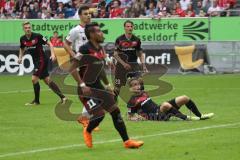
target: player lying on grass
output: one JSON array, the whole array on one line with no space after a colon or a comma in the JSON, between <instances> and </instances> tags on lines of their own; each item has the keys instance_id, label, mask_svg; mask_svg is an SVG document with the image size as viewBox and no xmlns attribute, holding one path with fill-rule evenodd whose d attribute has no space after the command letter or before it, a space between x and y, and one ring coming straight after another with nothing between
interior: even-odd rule
<instances>
[{"instance_id":1,"label":"player lying on grass","mask_svg":"<svg viewBox=\"0 0 240 160\"><path fill-rule=\"evenodd\" d=\"M183 95L166 102L164 102L160 105L158 105L154 102L152 100L149 96L148 93L143 90L141 90L141 86L139 80L135 78L129 80L130 91L134 94L133 95L128 102L127 106L128 108L128 112L129 120L147 120L164 121L169 120L170 116L174 116L183 120L201 120L208 119L214 116L214 113L202 114L201 114L196 105L188 96ZM196 117L190 116L188 116L180 112L179 109L184 105L192 112L196 115Z\"/></svg>"}]
</instances>

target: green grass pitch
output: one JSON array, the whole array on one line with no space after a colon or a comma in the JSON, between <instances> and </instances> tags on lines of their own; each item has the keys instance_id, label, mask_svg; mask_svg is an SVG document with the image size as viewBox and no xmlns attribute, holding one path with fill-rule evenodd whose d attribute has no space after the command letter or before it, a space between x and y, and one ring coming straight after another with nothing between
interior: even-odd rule
<instances>
[{"instance_id":1,"label":"green grass pitch","mask_svg":"<svg viewBox=\"0 0 240 160\"><path fill-rule=\"evenodd\" d=\"M48 89L46 85L41 82L41 105L36 107L28 107L23 104L32 100L33 94L30 76L0 76L0 160L97 160L101 159L108 160L209 160L240 160L240 120L240 75L218 75L206 76L188 75L184 76L180 75L166 75L160 78L172 84L174 88L171 92L160 97L152 98L159 103L179 95L185 94L189 96L196 102L202 113L214 112L216 116L212 119L203 121L187 121L175 120L167 122L134 122L126 121L127 128L130 136L138 138L145 142L144 146L139 149L125 149L118 134L114 129L111 118L108 114L100 126L101 131L93 133L94 149L87 149L83 143L82 132L82 127L76 122L71 121L69 122L58 119L55 114L54 109L56 104L59 100L57 96ZM74 102L71 109L72 113L81 113L82 106L76 96L68 96ZM119 103L123 116L125 117L126 109L124 102L120 100ZM189 112L183 107L183 113L189 114Z\"/></svg>"}]
</instances>

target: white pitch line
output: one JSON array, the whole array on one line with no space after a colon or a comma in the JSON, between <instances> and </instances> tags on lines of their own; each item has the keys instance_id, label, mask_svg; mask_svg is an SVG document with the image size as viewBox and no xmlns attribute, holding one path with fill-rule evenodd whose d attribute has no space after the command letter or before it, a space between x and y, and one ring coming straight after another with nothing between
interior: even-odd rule
<instances>
[{"instance_id":1,"label":"white pitch line","mask_svg":"<svg viewBox=\"0 0 240 160\"><path fill-rule=\"evenodd\" d=\"M218 128L230 127L233 126L240 125L240 122L236 122L238 123L232 123L217 125L208 126L204 127L189 129L180 130L168 132L154 134L148 135L138 136L132 137L137 139L142 138L146 138L160 136L170 135L184 133L193 132L198 131L211 129ZM56 147L46 148L39 149L26 151L18 152L9 153L0 155L0 158L2 158L16 156L28 154L43 152L52 151L60 150L65 149L79 147L85 146L85 144L75 144L71 145L61 146ZM113 140L101 141L96 142L93 144L101 144L112 143L121 141L121 139L111 139Z\"/></svg>"},{"instance_id":2,"label":"white pitch line","mask_svg":"<svg viewBox=\"0 0 240 160\"><path fill-rule=\"evenodd\" d=\"M20 90L4 91L0 91L0 94L4 94L17 93L24 93L33 92L33 89L28 89L24 90ZM179 90L177 89L182 90L206 90L206 88L174 88L175 90ZM240 88L209 88L207 89L214 90L240 90ZM41 91L50 91L50 89L41 89Z\"/></svg>"},{"instance_id":3,"label":"white pitch line","mask_svg":"<svg viewBox=\"0 0 240 160\"><path fill-rule=\"evenodd\" d=\"M33 89L27 89L25 90L16 90L8 91L4 91L0 92L0 94L4 94L17 93L24 93L33 92ZM42 89L39 91L48 91L51 89Z\"/></svg>"}]
</instances>

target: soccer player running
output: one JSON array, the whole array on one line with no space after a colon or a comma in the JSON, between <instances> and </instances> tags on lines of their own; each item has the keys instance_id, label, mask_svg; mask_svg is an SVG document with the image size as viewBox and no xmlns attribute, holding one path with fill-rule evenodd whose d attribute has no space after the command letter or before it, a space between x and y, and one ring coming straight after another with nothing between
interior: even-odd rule
<instances>
[{"instance_id":1,"label":"soccer player running","mask_svg":"<svg viewBox=\"0 0 240 160\"><path fill-rule=\"evenodd\" d=\"M127 81L127 78L136 77L141 77L142 73L141 74L141 70L143 70L143 72L148 72L148 71L145 64L144 55L141 46L141 40L133 34L133 30L134 24L132 21L128 20L124 22L124 27L125 33L117 38L115 42L115 46L114 57L117 61L115 73L115 84L114 88L115 98L116 100L120 92L121 87L125 85ZM138 56L142 65L141 68L137 62ZM141 82L142 84L142 88L143 86L143 82Z\"/></svg>"},{"instance_id":2,"label":"soccer player running","mask_svg":"<svg viewBox=\"0 0 240 160\"><path fill-rule=\"evenodd\" d=\"M68 35L65 40L64 45L65 50L69 53L71 57L73 57L77 56L77 52L78 52L80 47L88 42L88 40L85 34L85 25L91 22L91 14L88 6L83 5L78 9L78 13L80 20L80 24L75 27L71 29ZM86 110L84 106L83 108L81 117L80 115L77 121L83 125L83 127L87 127L87 126L89 122L89 115ZM109 86L111 86L110 85L107 79L104 79L104 83ZM100 129L97 127L94 129L96 131Z\"/></svg>"},{"instance_id":3,"label":"soccer player running","mask_svg":"<svg viewBox=\"0 0 240 160\"><path fill-rule=\"evenodd\" d=\"M79 87L80 87L79 91L80 97L88 95L89 98L83 98L82 101L85 105L88 112L91 116L90 122L86 128L84 128L83 134L85 143L87 147L92 148L93 144L92 143L92 132L95 127L99 125L104 118L105 113L104 110L110 112L114 125L116 129L119 133L123 141L126 148L138 148L142 146L144 142L142 141L138 141L129 139L124 121L123 120L119 109L114 100L113 95L108 92L101 83L101 75L93 72L99 68L93 65L97 64L104 64L104 51L101 45L104 40L103 33L100 29L99 25L96 23L90 23L85 26L85 34L89 41L84 45L80 47L79 52L79 56L73 59L72 66L70 70L72 75L77 82ZM101 103L99 103L99 99L95 96L99 91L105 94L100 94L100 98L105 97L104 101ZM93 76L94 73L94 81L89 81L86 79L90 78L86 75ZM95 58L96 60L92 63L86 61ZM80 70L78 73L76 69L80 66ZM79 75L79 73L84 75L83 79ZM85 63L82 68L80 64ZM107 94L107 96L103 95Z\"/></svg>"},{"instance_id":4,"label":"soccer player running","mask_svg":"<svg viewBox=\"0 0 240 160\"><path fill-rule=\"evenodd\" d=\"M52 44L51 43L47 41L47 39L40 34L32 32L31 30L31 26L30 22L24 22L22 26L25 33L25 35L21 36L20 41L20 46L18 63L21 64L22 62L22 58L25 52L28 52L32 57L34 65L34 71L32 76L32 80L34 91L35 97L33 101L29 103L26 103L26 105L39 105L40 103L40 99L39 101L40 95L40 88L39 79L43 79L46 84L61 98L61 103L65 103L67 99L61 92L57 85L50 79L48 71L48 64L49 58L45 53L43 50L43 45L47 45L49 46L51 51L51 56L50 58L53 62L55 59L55 57Z\"/></svg>"},{"instance_id":5,"label":"soccer player running","mask_svg":"<svg viewBox=\"0 0 240 160\"><path fill-rule=\"evenodd\" d=\"M141 90L141 86L139 80L135 78L133 78L129 80L130 91L134 93L133 95L128 102L127 107L128 107L128 111L129 119L132 120L143 120L141 119L160 121L169 120L170 117L173 116L177 117L183 120L203 120L208 119L214 116L214 113L202 114L200 112L196 105L188 96L183 95L175 98L166 102L164 102L160 105L158 105L149 97L148 93L143 90ZM180 112L179 110L184 104L190 111L194 113L197 117L192 116L188 116Z\"/></svg>"}]
</instances>

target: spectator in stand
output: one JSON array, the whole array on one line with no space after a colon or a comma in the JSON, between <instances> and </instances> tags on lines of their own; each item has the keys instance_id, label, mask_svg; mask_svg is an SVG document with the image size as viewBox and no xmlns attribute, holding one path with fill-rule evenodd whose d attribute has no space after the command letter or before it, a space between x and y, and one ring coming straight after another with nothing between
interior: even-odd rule
<instances>
[{"instance_id":1,"label":"spectator in stand","mask_svg":"<svg viewBox=\"0 0 240 160\"><path fill-rule=\"evenodd\" d=\"M56 11L58 7L58 5L57 0L50 0L50 4L51 12L52 10L53 14L57 12Z\"/></svg>"},{"instance_id":2,"label":"spectator in stand","mask_svg":"<svg viewBox=\"0 0 240 160\"><path fill-rule=\"evenodd\" d=\"M234 7L236 3L236 0L218 0L217 2L219 7L225 10L229 9Z\"/></svg>"},{"instance_id":3,"label":"spectator in stand","mask_svg":"<svg viewBox=\"0 0 240 160\"><path fill-rule=\"evenodd\" d=\"M29 12L27 11L22 11L24 12L20 15L21 19L29 19Z\"/></svg>"},{"instance_id":4,"label":"spectator in stand","mask_svg":"<svg viewBox=\"0 0 240 160\"><path fill-rule=\"evenodd\" d=\"M7 13L11 15L11 13L12 15L15 8L15 0L10 0L6 2L4 6L4 8L6 12Z\"/></svg>"},{"instance_id":5,"label":"spectator in stand","mask_svg":"<svg viewBox=\"0 0 240 160\"><path fill-rule=\"evenodd\" d=\"M159 11L158 15L160 18L165 17L171 17L171 15L169 10L166 6L164 7Z\"/></svg>"},{"instance_id":6,"label":"spectator in stand","mask_svg":"<svg viewBox=\"0 0 240 160\"><path fill-rule=\"evenodd\" d=\"M164 11L163 10L166 6L166 5L165 1L161 0L159 0L157 3L157 8L158 12Z\"/></svg>"},{"instance_id":7,"label":"spectator in stand","mask_svg":"<svg viewBox=\"0 0 240 160\"><path fill-rule=\"evenodd\" d=\"M32 3L30 4L29 17L31 19L37 19L38 17L38 12L40 12L38 2L34 2L36 3Z\"/></svg>"},{"instance_id":8,"label":"spectator in stand","mask_svg":"<svg viewBox=\"0 0 240 160\"><path fill-rule=\"evenodd\" d=\"M53 35L50 39L50 43L51 42L53 46L56 46L57 42L59 36L57 31L55 31L54 30Z\"/></svg>"},{"instance_id":9,"label":"spectator in stand","mask_svg":"<svg viewBox=\"0 0 240 160\"><path fill-rule=\"evenodd\" d=\"M193 9L192 4L190 3L187 8L186 13L186 17L195 17L195 13Z\"/></svg>"},{"instance_id":10,"label":"spectator in stand","mask_svg":"<svg viewBox=\"0 0 240 160\"><path fill-rule=\"evenodd\" d=\"M53 19L50 9L47 13L45 20L46 19Z\"/></svg>"},{"instance_id":11,"label":"spectator in stand","mask_svg":"<svg viewBox=\"0 0 240 160\"><path fill-rule=\"evenodd\" d=\"M3 15L6 1L4 0L0 0L0 14Z\"/></svg>"},{"instance_id":12,"label":"spectator in stand","mask_svg":"<svg viewBox=\"0 0 240 160\"><path fill-rule=\"evenodd\" d=\"M202 2L203 1L199 0L197 1L197 5L195 9L194 7L194 11L197 17L198 15L199 17L200 12L202 9Z\"/></svg>"},{"instance_id":13,"label":"spectator in stand","mask_svg":"<svg viewBox=\"0 0 240 160\"><path fill-rule=\"evenodd\" d=\"M63 2L59 2L58 5L58 7L56 11L57 15L59 15L59 13L63 13L64 15L65 10Z\"/></svg>"},{"instance_id":14,"label":"spectator in stand","mask_svg":"<svg viewBox=\"0 0 240 160\"><path fill-rule=\"evenodd\" d=\"M79 19L78 10L81 4L81 0L73 0L73 6L75 9L75 13L73 17L70 18L74 19Z\"/></svg>"},{"instance_id":15,"label":"spectator in stand","mask_svg":"<svg viewBox=\"0 0 240 160\"><path fill-rule=\"evenodd\" d=\"M181 9L185 11L187 10L189 4L191 4L191 0L180 0Z\"/></svg>"},{"instance_id":16,"label":"spectator in stand","mask_svg":"<svg viewBox=\"0 0 240 160\"><path fill-rule=\"evenodd\" d=\"M63 47L63 45L62 36L58 36L57 41L55 45L57 45L54 47Z\"/></svg>"},{"instance_id":17,"label":"spectator in stand","mask_svg":"<svg viewBox=\"0 0 240 160\"><path fill-rule=\"evenodd\" d=\"M132 0L132 2L126 11L126 13L125 17L134 18L141 17L145 15L145 0Z\"/></svg>"},{"instance_id":18,"label":"spectator in stand","mask_svg":"<svg viewBox=\"0 0 240 160\"><path fill-rule=\"evenodd\" d=\"M202 17L206 17L208 15L203 11L205 10L200 10L199 15L197 16Z\"/></svg>"},{"instance_id":19,"label":"spectator in stand","mask_svg":"<svg viewBox=\"0 0 240 160\"><path fill-rule=\"evenodd\" d=\"M145 6L146 10L149 9L149 4L153 2L155 7L156 5L157 7L157 0L145 0ZM164 0L160 0L158 1L162 1Z\"/></svg>"},{"instance_id":20,"label":"spectator in stand","mask_svg":"<svg viewBox=\"0 0 240 160\"><path fill-rule=\"evenodd\" d=\"M65 17L65 16L64 12L58 12L56 19L64 19Z\"/></svg>"},{"instance_id":21,"label":"spectator in stand","mask_svg":"<svg viewBox=\"0 0 240 160\"><path fill-rule=\"evenodd\" d=\"M185 12L181 7L180 3L178 1L176 4L176 12L179 16L180 17L185 17L186 13Z\"/></svg>"},{"instance_id":22,"label":"spectator in stand","mask_svg":"<svg viewBox=\"0 0 240 160\"><path fill-rule=\"evenodd\" d=\"M223 11L221 8L221 7L218 6L218 1L217 0L213 0L213 5L209 8L207 14L208 12L208 15L213 17L216 16L220 16L222 10Z\"/></svg>"},{"instance_id":23,"label":"spectator in stand","mask_svg":"<svg viewBox=\"0 0 240 160\"><path fill-rule=\"evenodd\" d=\"M50 9L50 0L42 0L41 5L39 5L43 8L44 7L48 9Z\"/></svg>"},{"instance_id":24,"label":"spectator in stand","mask_svg":"<svg viewBox=\"0 0 240 160\"><path fill-rule=\"evenodd\" d=\"M97 8L93 8L95 9L90 10L91 14L91 17L94 18L99 18L99 16Z\"/></svg>"},{"instance_id":25,"label":"spectator in stand","mask_svg":"<svg viewBox=\"0 0 240 160\"><path fill-rule=\"evenodd\" d=\"M98 16L99 14L99 18L109 18L109 15L106 11L106 10L105 6L101 6L99 12Z\"/></svg>"},{"instance_id":26,"label":"spectator in stand","mask_svg":"<svg viewBox=\"0 0 240 160\"><path fill-rule=\"evenodd\" d=\"M16 0L16 4L15 9L16 12L21 12L23 11L23 6L25 5L25 1L23 0ZM19 13L19 14L20 14L21 13Z\"/></svg>"},{"instance_id":27,"label":"spectator in stand","mask_svg":"<svg viewBox=\"0 0 240 160\"><path fill-rule=\"evenodd\" d=\"M174 18L175 17L179 17L179 16L176 11L177 10L173 8L170 12L172 18L173 17Z\"/></svg>"},{"instance_id":28,"label":"spectator in stand","mask_svg":"<svg viewBox=\"0 0 240 160\"><path fill-rule=\"evenodd\" d=\"M44 7L46 6L42 7L42 10L40 18L42 19L46 19L48 11L46 7Z\"/></svg>"},{"instance_id":29,"label":"spectator in stand","mask_svg":"<svg viewBox=\"0 0 240 160\"><path fill-rule=\"evenodd\" d=\"M125 9L121 8L120 9L121 3L119 0L113 0L112 3L112 9L110 11L110 18L118 18L123 17L123 10Z\"/></svg>"},{"instance_id":30,"label":"spectator in stand","mask_svg":"<svg viewBox=\"0 0 240 160\"><path fill-rule=\"evenodd\" d=\"M152 18L156 17L158 13L157 11L157 7L156 9L154 2L150 2L149 5L148 9L149 7L149 9L146 10L146 16Z\"/></svg>"},{"instance_id":31,"label":"spectator in stand","mask_svg":"<svg viewBox=\"0 0 240 160\"><path fill-rule=\"evenodd\" d=\"M167 10L168 8L170 12L174 7L175 3L176 5L177 0L165 0L165 5L167 8Z\"/></svg>"},{"instance_id":32,"label":"spectator in stand","mask_svg":"<svg viewBox=\"0 0 240 160\"><path fill-rule=\"evenodd\" d=\"M212 6L212 0L203 0L202 3L202 7L204 12L207 13L209 8Z\"/></svg>"}]
</instances>

